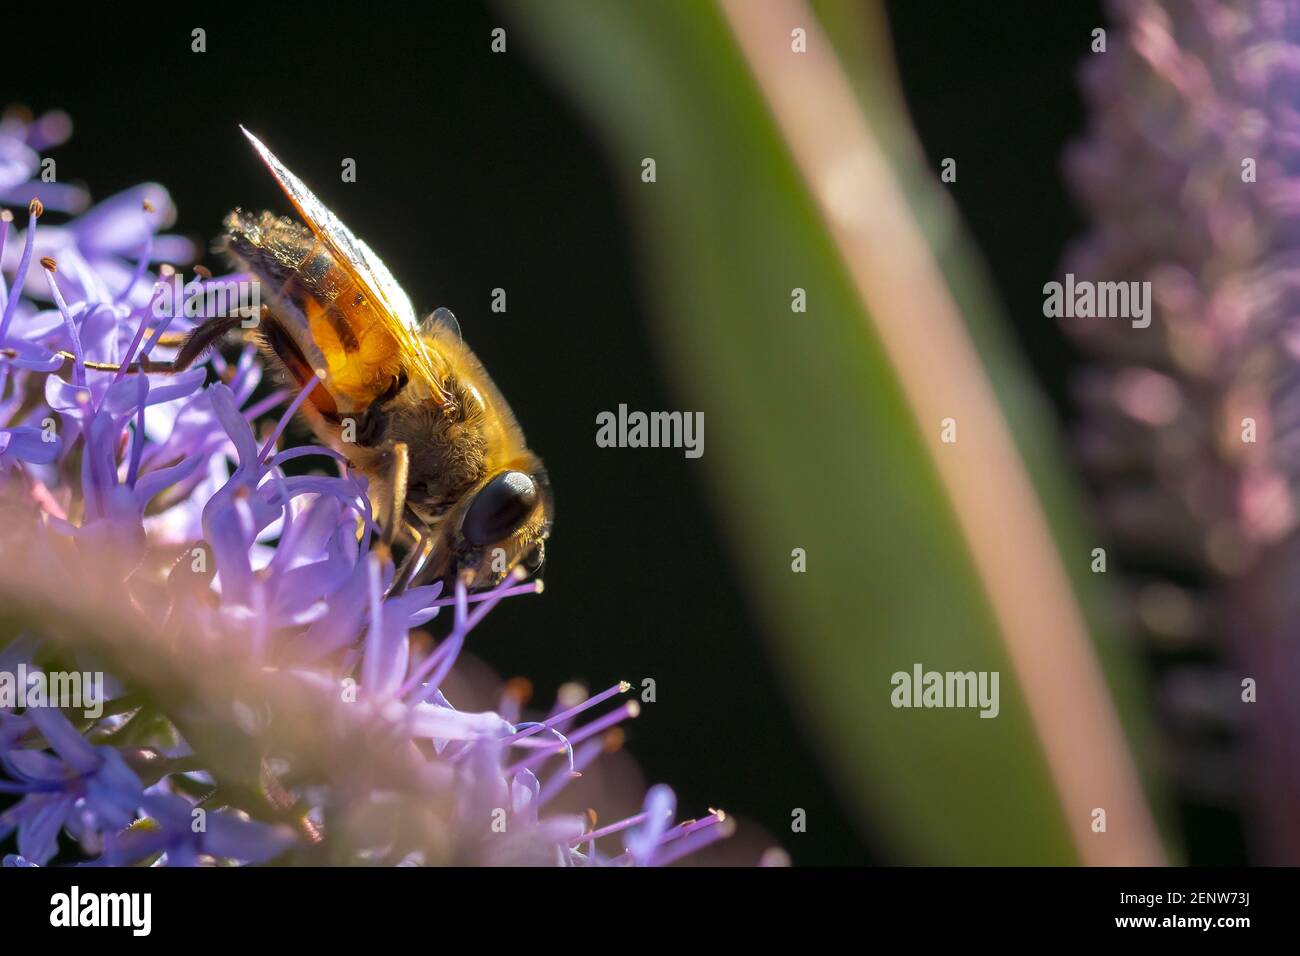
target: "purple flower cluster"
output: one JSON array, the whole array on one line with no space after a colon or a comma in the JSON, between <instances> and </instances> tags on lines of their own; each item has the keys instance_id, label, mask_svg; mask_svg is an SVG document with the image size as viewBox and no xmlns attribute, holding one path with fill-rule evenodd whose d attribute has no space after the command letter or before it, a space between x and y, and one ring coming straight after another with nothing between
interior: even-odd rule
<instances>
[{"instance_id":1,"label":"purple flower cluster","mask_svg":"<svg viewBox=\"0 0 1300 956\"><path fill-rule=\"evenodd\" d=\"M164 232L176 213L162 186L142 185L92 207L81 189L39 181L40 155L71 132L66 117L7 114L0 124L0 199L26 210L22 227L7 210L0 219L0 532L0 602L8 606L0 641L0 671L107 668L108 699L98 717L51 706L0 706L0 807L0 841L16 834L15 866L69 858L105 865L251 863L519 863L565 865L670 863L730 833L732 822L720 812L674 824L676 798L665 786L652 787L639 814L598 827L593 815L553 812L563 791L609 749L618 724L638 712L635 700L591 716L631 688L621 682L596 695L570 695L534 720L523 720L519 696L507 692L496 712L457 709L448 698L450 676L471 631L500 600L541 589L512 576L491 592L442 594L442 585L394 589L394 562L379 540L364 482L336 451L316 445L281 449L283 431L306 394L260 387L263 369L250 345L231 363L216 353L183 375L145 374L113 368L172 356L176 337L204 318L159 307L174 264L195 259L192 242ZM453 619L446 637L432 645L420 630L447 606ZM285 465L306 456L325 466L308 474ZM240 279L198 273L197 284ZM257 424L276 408L283 410L271 428Z\"/></svg>"},{"instance_id":2,"label":"purple flower cluster","mask_svg":"<svg viewBox=\"0 0 1300 956\"><path fill-rule=\"evenodd\" d=\"M1101 499L1104 524L1130 564L1147 572L1134 588L1133 617L1167 667L1164 694L1176 780L1200 802L1245 804L1257 811L1251 826L1260 860L1300 863L1300 645L1296 631L1295 580L1300 571L1300 199L1300 5L1282 0L1113 0L1109 49L1090 56L1082 78L1091 113L1089 133L1066 157L1070 179L1092 222L1090 234L1071 251L1065 268L1088 280L1150 282L1154 319L1149 329L1107 320L1075 321L1070 330L1096 360L1079 384L1082 452Z\"/></svg>"}]
</instances>

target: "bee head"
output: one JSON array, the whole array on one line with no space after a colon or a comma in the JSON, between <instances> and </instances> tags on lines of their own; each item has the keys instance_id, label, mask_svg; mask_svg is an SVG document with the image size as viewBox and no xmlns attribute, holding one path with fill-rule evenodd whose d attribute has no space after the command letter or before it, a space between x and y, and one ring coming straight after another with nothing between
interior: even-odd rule
<instances>
[{"instance_id":1,"label":"bee head","mask_svg":"<svg viewBox=\"0 0 1300 956\"><path fill-rule=\"evenodd\" d=\"M452 571L469 579L474 587L489 586L500 582L517 567L531 576L541 569L544 558L544 542L550 531L553 512L551 489L546 471L539 466L530 472L515 470L500 471L486 479L471 496L460 520L453 549L455 556Z\"/></svg>"}]
</instances>

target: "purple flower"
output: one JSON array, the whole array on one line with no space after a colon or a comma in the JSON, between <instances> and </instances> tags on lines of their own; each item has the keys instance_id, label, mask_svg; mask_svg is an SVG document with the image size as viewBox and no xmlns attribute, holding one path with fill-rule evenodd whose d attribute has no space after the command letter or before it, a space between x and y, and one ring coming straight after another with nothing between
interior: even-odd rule
<instances>
[{"instance_id":1,"label":"purple flower","mask_svg":"<svg viewBox=\"0 0 1300 956\"><path fill-rule=\"evenodd\" d=\"M102 862L112 866L133 864L159 856L169 866L194 866L205 860L223 860L244 863L262 863L273 859L293 844L295 837L290 828L257 822L230 811L208 813L195 808L190 801L169 794L142 796L140 803L148 825L121 830L106 838Z\"/></svg>"},{"instance_id":2,"label":"purple flower","mask_svg":"<svg viewBox=\"0 0 1300 956\"><path fill-rule=\"evenodd\" d=\"M61 442L56 434L46 441L44 430L34 426L19 426L12 428L0 429L0 467L15 466L20 462L27 462L33 464L50 464L58 458L61 448Z\"/></svg>"},{"instance_id":3,"label":"purple flower","mask_svg":"<svg viewBox=\"0 0 1300 956\"><path fill-rule=\"evenodd\" d=\"M140 781L113 747L93 747L57 709L31 706L25 714L54 753L28 748L15 748L0 756L0 764L13 782L0 782L0 792L26 794L17 804L0 813L0 839L17 829L19 853L25 858L42 865L56 855L58 834L65 829L88 849L96 849L101 833L130 825L143 794Z\"/></svg>"},{"instance_id":4,"label":"purple flower","mask_svg":"<svg viewBox=\"0 0 1300 956\"><path fill-rule=\"evenodd\" d=\"M176 215L165 189L147 184L90 207L80 191L35 189L40 150L67 137L67 119L56 114L33 121L14 114L0 121L0 194L28 207L21 232L10 214L0 218L0 549L22 558L0 574L0 598L31 633L0 645L0 669L50 648L89 667L110 666L114 693L102 715L75 725L57 708L0 706L0 792L17 800L0 813L0 839L16 832L18 853L4 865L43 865L56 858L61 832L76 840L85 861L101 864L305 863L668 864L730 833L732 822L719 812L673 825L676 800L665 786L652 787L643 808L605 825L565 807L573 786L599 776L602 755L618 748L618 725L639 712L622 681L595 695L569 693L550 710L525 720L520 696L508 693L497 708L453 706L467 691L457 667L471 632L500 601L541 590L515 576L488 592L395 587L396 569L386 548L379 548L365 480L332 448L281 445L284 432L309 391L259 390L263 370L251 345L232 364L214 352L199 367L175 376L118 371L113 366L171 355L172 337L208 316L171 318L157 307L174 269L194 256L191 243L160 233ZM451 621L436 644L421 629L448 609ZM292 475L286 465L309 457L324 470ZM57 226L42 217L57 211L76 215ZM278 411L269 431L254 426Z\"/></svg>"}]
</instances>

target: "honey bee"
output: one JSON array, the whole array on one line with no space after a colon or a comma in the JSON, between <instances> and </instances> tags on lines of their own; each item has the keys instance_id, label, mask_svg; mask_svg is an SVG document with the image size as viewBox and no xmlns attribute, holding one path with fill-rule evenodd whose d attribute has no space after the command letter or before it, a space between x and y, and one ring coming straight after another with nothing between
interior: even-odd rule
<instances>
[{"instance_id":1,"label":"honey bee","mask_svg":"<svg viewBox=\"0 0 1300 956\"><path fill-rule=\"evenodd\" d=\"M459 579L473 589L497 584L509 574L537 573L553 518L553 500L546 469L527 445L510 407L461 335L454 315L441 308L422 321L384 263L251 133L243 131L302 220L234 209L226 218L217 249L259 281L263 305L254 336L266 359L293 385L301 389L317 378L301 411L320 440L339 451L368 480L376 516L384 525L387 540L404 532L411 548L399 579L423 556L419 580ZM240 315L211 319L191 332L172 365L183 369L240 321Z\"/></svg>"}]
</instances>

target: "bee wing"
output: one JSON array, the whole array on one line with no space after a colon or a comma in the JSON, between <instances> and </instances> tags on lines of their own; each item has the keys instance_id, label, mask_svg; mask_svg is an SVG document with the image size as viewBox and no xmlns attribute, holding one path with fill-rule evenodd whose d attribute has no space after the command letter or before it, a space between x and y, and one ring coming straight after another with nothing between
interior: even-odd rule
<instances>
[{"instance_id":1,"label":"bee wing","mask_svg":"<svg viewBox=\"0 0 1300 956\"><path fill-rule=\"evenodd\" d=\"M300 216L315 235L328 249L336 261L362 289L381 305L382 320L400 350L418 363L417 372L423 372L425 378L441 392L419 333L420 324L410 300L381 259L361 240L357 238L325 204L256 137L241 125L240 129L249 140Z\"/></svg>"}]
</instances>

